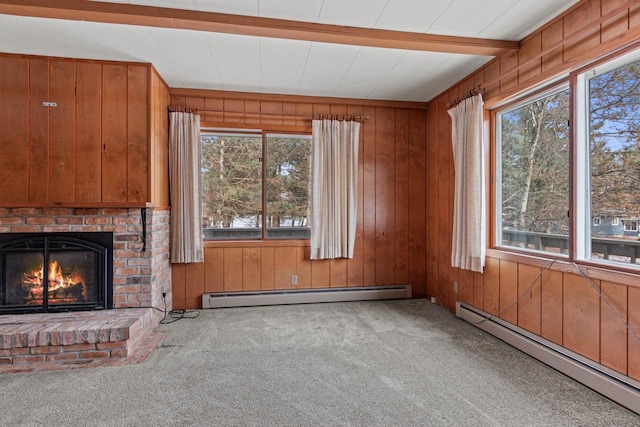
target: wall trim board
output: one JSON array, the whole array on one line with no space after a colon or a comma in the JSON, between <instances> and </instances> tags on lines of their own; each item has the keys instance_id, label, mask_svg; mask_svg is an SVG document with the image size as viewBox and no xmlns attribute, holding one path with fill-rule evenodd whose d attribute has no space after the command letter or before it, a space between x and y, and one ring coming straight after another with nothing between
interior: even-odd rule
<instances>
[{"instance_id":1,"label":"wall trim board","mask_svg":"<svg viewBox=\"0 0 640 427\"><path fill-rule=\"evenodd\" d=\"M569 260L559 257L555 258L549 254L545 254L538 256L535 254L526 254L521 252L502 250L494 248L488 248L486 253L487 257L524 264L535 267L542 267L548 264L552 260L556 259L554 264L545 268L546 270L558 271L578 275L582 275ZM640 271L630 269L622 270L625 266L615 266L615 269L593 263L583 262L576 263L589 278L597 280L603 280L612 281L619 284L627 286L640 288Z\"/></svg>"},{"instance_id":2,"label":"wall trim board","mask_svg":"<svg viewBox=\"0 0 640 427\"><path fill-rule=\"evenodd\" d=\"M205 248L231 248L238 247L242 248L253 247L310 247L310 239L266 239L264 240L205 240L203 243Z\"/></svg>"},{"instance_id":3,"label":"wall trim board","mask_svg":"<svg viewBox=\"0 0 640 427\"><path fill-rule=\"evenodd\" d=\"M0 208L153 208L157 207L153 203L147 202L0 202Z\"/></svg>"},{"instance_id":4,"label":"wall trim board","mask_svg":"<svg viewBox=\"0 0 640 427\"><path fill-rule=\"evenodd\" d=\"M177 96L228 99L235 99L255 101L268 101L323 104L356 105L411 109L422 109L426 110L428 107L428 102L417 102L395 101L363 99L341 98L310 96L260 93L211 90L203 89L177 88L170 88L170 96ZM259 111L251 114L260 115Z\"/></svg>"},{"instance_id":5,"label":"wall trim board","mask_svg":"<svg viewBox=\"0 0 640 427\"><path fill-rule=\"evenodd\" d=\"M0 56L5 57L21 58L34 59L34 58L53 61L69 61L96 64L116 65L139 66L145 66L151 68L153 68L152 64L147 62L124 61L114 60L91 59L85 58L66 57L43 55L30 54L16 53L0 52Z\"/></svg>"},{"instance_id":6,"label":"wall trim board","mask_svg":"<svg viewBox=\"0 0 640 427\"><path fill-rule=\"evenodd\" d=\"M260 131L267 131L274 132L278 131L285 132L289 132L312 133L311 118L309 118L309 126L302 125L298 126L288 125L266 124L256 124L254 125L241 123L221 122L201 121L201 129L217 131L223 132L228 130L233 131L249 131L253 132ZM247 116L245 115L257 116L261 114L259 113L241 112L225 112L222 114L229 115ZM288 117L288 115L283 113L282 117ZM302 119L299 117L294 117L298 120Z\"/></svg>"},{"instance_id":7,"label":"wall trim board","mask_svg":"<svg viewBox=\"0 0 640 427\"><path fill-rule=\"evenodd\" d=\"M170 90L170 86L168 84L162 76L158 71L153 65L154 64L149 64L151 70L164 86L169 90Z\"/></svg>"}]
</instances>

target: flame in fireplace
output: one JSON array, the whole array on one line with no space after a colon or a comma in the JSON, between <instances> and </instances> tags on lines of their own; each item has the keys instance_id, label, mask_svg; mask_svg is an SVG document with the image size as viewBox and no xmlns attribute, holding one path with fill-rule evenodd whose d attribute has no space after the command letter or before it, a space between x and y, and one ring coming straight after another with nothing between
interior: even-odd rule
<instances>
[{"instance_id":1,"label":"flame in fireplace","mask_svg":"<svg viewBox=\"0 0 640 427\"><path fill-rule=\"evenodd\" d=\"M49 297L49 302L72 302L82 298L83 289L78 296L76 291L72 293L66 291L79 287L84 288L83 284L84 278L77 273L64 276L62 268L56 260L50 262L47 271L47 277ZM23 287L25 284L29 291L30 296L34 301L43 299L44 289L44 279L45 275L43 263L38 268L30 272L23 273L24 276Z\"/></svg>"}]
</instances>

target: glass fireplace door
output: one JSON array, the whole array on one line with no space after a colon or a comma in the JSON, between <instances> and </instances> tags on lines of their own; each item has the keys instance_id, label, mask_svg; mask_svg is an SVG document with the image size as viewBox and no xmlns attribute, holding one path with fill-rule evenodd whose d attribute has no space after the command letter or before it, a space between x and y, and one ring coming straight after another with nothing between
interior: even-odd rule
<instances>
[{"instance_id":1,"label":"glass fireplace door","mask_svg":"<svg viewBox=\"0 0 640 427\"><path fill-rule=\"evenodd\" d=\"M45 237L37 236L29 239L20 239L0 247L0 312L22 312L84 310L107 308L106 250L94 244L69 237Z\"/></svg>"}]
</instances>

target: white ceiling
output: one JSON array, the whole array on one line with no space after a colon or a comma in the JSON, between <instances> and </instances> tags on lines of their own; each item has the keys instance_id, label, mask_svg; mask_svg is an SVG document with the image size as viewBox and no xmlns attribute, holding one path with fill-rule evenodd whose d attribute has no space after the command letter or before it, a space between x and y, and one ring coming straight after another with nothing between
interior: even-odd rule
<instances>
[{"instance_id":1,"label":"white ceiling","mask_svg":"<svg viewBox=\"0 0 640 427\"><path fill-rule=\"evenodd\" d=\"M367 47L163 28L27 17L0 14L0 52L97 59L151 62L171 87L338 97L426 102L491 59L485 56ZM138 0L126 1L110 0L110 2L193 10L367 28L517 41L579 0Z\"/></svg>"}]
</instances>

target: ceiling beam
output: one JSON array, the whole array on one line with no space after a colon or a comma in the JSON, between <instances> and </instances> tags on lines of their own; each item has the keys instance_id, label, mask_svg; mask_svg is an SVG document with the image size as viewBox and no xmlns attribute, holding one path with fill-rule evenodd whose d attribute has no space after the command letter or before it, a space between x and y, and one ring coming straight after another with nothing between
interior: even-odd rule
<instances>
[{"instance_id":1,"label":"ceiling beam","mask_svg":"<svg viewBox=\"0 0 640 427\"><path fill-rule=\"evenodd\" d=\"M276 19L137 5L76 0L0 0L0 14L97 22L234 34L373 47L425 51L495 56L518 49L518 42L510 41L427 34L353 27Z\"/></svg>"}]
</instances>

